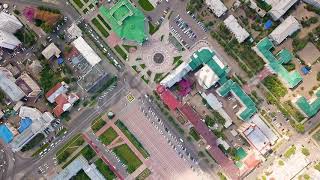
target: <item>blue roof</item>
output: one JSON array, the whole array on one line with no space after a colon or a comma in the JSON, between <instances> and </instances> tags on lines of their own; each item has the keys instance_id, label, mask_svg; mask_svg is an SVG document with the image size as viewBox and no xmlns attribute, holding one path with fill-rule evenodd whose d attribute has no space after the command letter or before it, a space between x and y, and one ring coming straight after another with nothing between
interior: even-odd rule
<instances>
[{"instance_id":1,"label":"blue roof","mask_svg":"<svg viewBox=\"0 0 320 180\"><path fill-rule=\"evenodd\" d=\"M308 74L309 72L309 70L305 67L301 67L301 70L304 75Z\"/></svg>"},{"instance_id":2,"label":"blue roof","mask_svg":"<svg viewBox=\"0 0 320 180\"><path fill-rule=\"evenodd\" d=\"M23 119L20 121L20 127L18 129L19 133L21 133L26 129L32 124L32 120L29 118L27 117Z\"/></svg>"},{"instance_id":3,"label":"blue roof","mask_svg":"<svg viewBox=\"0 0 320 180\"><path fill-rule=\"evenodd\" d=\"M13 135L11 131L10 131L6 125L2 124L1 126L0 124L0 137L4 142L6 144L10 143L13 139Z\"/></svg>"},{"instance_id":4,"label":"blue roof","mask_svg":"<svg viewBox=\"0 0 320 180\"><path fill-rule=\"evenodd\" d=\"M264 29L268 29L272 27L273 23L272 20L269 20L265 23L264 28Z\"/></svg>"},{"instance_id":5,"label":"blue roof","mask_svg":"<svg viewBox=\"0 0 320 180\"><path fill-rule=\"evenodd\" d=\"M59 57L57 60L59 65L61 65L64 61L62 57Z\"/></svg>"}]
</instances>

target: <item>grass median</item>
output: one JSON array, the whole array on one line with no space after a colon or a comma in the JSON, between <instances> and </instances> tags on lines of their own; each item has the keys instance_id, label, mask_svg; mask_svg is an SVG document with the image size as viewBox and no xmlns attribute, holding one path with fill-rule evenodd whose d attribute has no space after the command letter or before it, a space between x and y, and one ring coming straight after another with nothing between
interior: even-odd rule
<instances>
[{"instance_id":1,"label":"grass median","mask_svg":"<svg viewBox=\"0 0 320 180\"><path fill-rule=\"evenodd\" d=\"M128 129L120 120L117 120L115 123L118 128L122 131L129 140L137 149L143 156L144 158L148 158L150 155L140 142L138 140Z\"/></svg>"},{"instance_id":2,"label":"grass median","mask_svg":"<svg viewBox=\"0 0 320 180\"><path fill-rule=\"evenodd\" d=\"M104 177L108 180L114 179L118 178L116 176L111 170L108 165L105 164L102 159L98 159L95 163L95 164L97 168Z\"/></svg>"},{"instance_id":3,"label":"grass median","mask_svg":"<svg viewBox=\"0 0 320 180\"><path fill-rule=\"evenodd\" d=\"M99 117L94 121L92 122L91 127L91 128L93 131L95 133L101 129L106 123L101 117Z\"/></svg>"},{"instance_id":4,"label":"grass median","mask_svg":"<svg viewBox=\"0 0 320 180\"><path fill-rule=\"evenodd\" d=\"M142 162L129 147L127 144L123 144L123 145L118 146L114 148L113 147L113 152L117 155L124 164L127 165L127 170L130 174L132 173L138 168L142 165Z\"/></svg>"},{"instance_id":5,"label":"grass median","mask_svg":"<svg viewBox=\"0 0 320 180\"><path fill-rule=\"evenodd\" d=\"M103 144L108 145L114 140L118 137L118 135L115 130L111 127L109 128L99 136L99 139Z\"/></svg>"},{"instance_id":6,"label":"grass median","mask_svg":"<svg viewBox=\"0 0 320 180\"><path fill-rule=\"evenodd\" d=\"M100 31L102 35L106 38L110 35L109 34L105 28L103 26L98 20L99 19L93 18L95 19L91 19L93 20L91 21L96 28Z\"/></svg>"},{"instance_id":7,"label":"grass median","mask_svg":"<svg viewBox=\"0 0 320 180\"><path fill-rule=\"evenodd\" d=\"M57 159L59 164L66 161L69 156L75 151L85 142L81 134L79 134L75 136L62 147L56 154Z\"/></svg>"}]
</instances>

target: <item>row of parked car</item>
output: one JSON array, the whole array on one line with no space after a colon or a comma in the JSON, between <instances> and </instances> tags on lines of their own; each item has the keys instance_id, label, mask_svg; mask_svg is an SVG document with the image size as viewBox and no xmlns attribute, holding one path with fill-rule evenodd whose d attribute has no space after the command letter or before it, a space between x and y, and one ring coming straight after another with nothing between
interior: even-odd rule
<instances>
[{"instance_id":1,"label":"row of parked car","mask_svg":"<svg viewBox=\"0 0 320 180\"><path fill-rule=\"evenodd\" d=\"M196 16L189 11L187 11L187 15L188 13L197 23L204 32L207 32L208 31L206 27L205 26L201 21L197 20Z\"/></svg>"},{"instance_id":2,"label":"row of parked car","mask_svg":"<svg viewBox=\"0 0 320 180\"><path fill-rule=\"evenodd\" d=\"M182 31L183 33L187 35L190 39L195 40L197 37L195 33L196 32L193 32L190 26L181 18L179 14L174 18L174 20L177 25Z\"/></svg>"}]
</instances>

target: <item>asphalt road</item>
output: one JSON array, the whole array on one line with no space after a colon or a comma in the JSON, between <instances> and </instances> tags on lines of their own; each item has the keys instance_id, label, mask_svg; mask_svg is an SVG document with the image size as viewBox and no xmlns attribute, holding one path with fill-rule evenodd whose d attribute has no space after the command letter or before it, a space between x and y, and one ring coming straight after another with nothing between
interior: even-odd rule
<instances>
[{"instance_id":1,"label":"asphalt road","mask_svg":"<svg viewBox=\"0 0 320 180\"><path fill-rule=\"evenodd\" d=\"M70 128L69 132L61 143L54 148L50 151L42 158L30 159L27 161L22 163L16 162L15 166L14 171L9 174L8 175L6 179L13 179L12 175L16 175L18 176L14 178L23 179L23 177L36 177L38 176L37 171L38 167L44 164L48 161L52 161L52 159L55 155L58 150L62 147L64 143L68 141L73 136L82 132L89 127L91 123L96 117L102 113L102 109L106 109L112 104L115 99L119 99L120 97L124 95L123 92L124 88L120 88L115 94L110 97L100 106L102 108L97 109L93 108L84 110L84 111L69 124Z\"/></svg>"}]
</instances>

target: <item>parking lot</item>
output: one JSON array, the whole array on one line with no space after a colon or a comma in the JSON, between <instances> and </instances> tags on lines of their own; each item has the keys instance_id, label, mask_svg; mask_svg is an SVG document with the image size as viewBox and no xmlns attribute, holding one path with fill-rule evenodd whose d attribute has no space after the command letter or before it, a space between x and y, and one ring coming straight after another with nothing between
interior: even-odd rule
<instances>
[{"instance_id":1,"label":"parking lot","mask_svg":"<svg viewBox=\"0 0 320 180\"><path fill-rule=\"evenodd\" d=\"M149 106L150 99L147 97L141 96L126 106L118 116L134 135L135 135L148 151L150 155L149 159L146 161L146 165L153 171L153 177L156 179L172 179L181 178L187 175L188 178L197 179L200 175L204 176L198 165L198 161L188 148L185 145L185 141L177 135L173 133L166 124L165 120L160 117L153 108ZM161 149L157 148L161 146Z\"/></svg>"}]
</instances>

